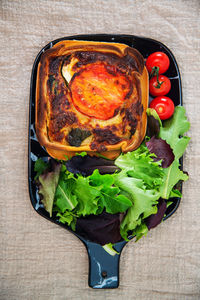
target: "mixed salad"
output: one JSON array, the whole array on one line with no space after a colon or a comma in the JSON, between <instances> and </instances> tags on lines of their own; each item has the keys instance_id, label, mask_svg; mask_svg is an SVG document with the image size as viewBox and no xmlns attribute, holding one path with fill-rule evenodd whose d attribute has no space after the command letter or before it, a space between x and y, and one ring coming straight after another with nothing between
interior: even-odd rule
<instances>
[{"instance_id":1,"label":"mixed salad","mask_svg":"<svg viewBox=\"0 0 200 300\"><path fill-rule=\"evenodd\" d=\"M138 149L121 155L114 161L99 157L91 157L84 152L76 155L71 160L61 161L50 159L46 162L39 158L35 163L35 179L40 197L45 209L51 217L68 226L82 236L103 246L108 245L112 248L113 244L123 239L129 241L131 237L135 236L137 241L151 229L155 227L162 221L167 209L173 202L174 197L181 197L181 191L179 187L179 183L188 179L188 175L180 169L180 160L188 144L190 138L185 135L190 126L185 114L185 109L181 106L174 107L174 103L167 95L171 88L170 79L163 75L169 67L169 58L163 52L157 52L150 55L146 61L146 66L150 74L150 94L156 97L151 102L147 111L148 120L146 137Z\"/></svg>"}]
</instances>

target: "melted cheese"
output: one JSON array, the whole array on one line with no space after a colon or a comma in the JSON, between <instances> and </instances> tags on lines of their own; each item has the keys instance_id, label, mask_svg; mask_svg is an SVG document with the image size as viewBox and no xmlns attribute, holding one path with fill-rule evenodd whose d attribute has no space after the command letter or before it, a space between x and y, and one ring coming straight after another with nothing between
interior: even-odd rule
<instances>
[{"instance_id":1,"label":"melted cheese","mask_svg":"<svg viewBox=\"0 0 200 300\"><path fill-rule=\"evenodd\" d=\"M62 73L62 75L68 84L70 83L71 79L74 74L74 71L72 69L74 65L78 62L78 59L73 57L70 62L69 64L65 65L64 64L61 71Z\"/></svg>"}]
</instances>

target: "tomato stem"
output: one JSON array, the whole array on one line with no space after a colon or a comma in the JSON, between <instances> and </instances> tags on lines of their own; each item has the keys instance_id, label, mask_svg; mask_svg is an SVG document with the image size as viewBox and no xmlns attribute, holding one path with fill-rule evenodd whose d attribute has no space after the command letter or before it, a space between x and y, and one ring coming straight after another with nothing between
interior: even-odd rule
<instances>
[{"instance_id":1,"label":"tomato stem","mask_svg":"<svg viewBox=\"0 0 200 300\"><path fill-rule=\"evenodd\" d=\"M155 76L157 76L158 79L159 71L159 67L155 66L152 68L151 74L150 72L150 79Z\"/></svg>"},{"instance_id":2,"label":"tomato stem","mask_svg":"<svg viewBox=\"0 0 200 300\"><path fill-rule=\"evenodd\" d=\"M160 82L159 79L159 67L155 66L156 67L153 67L151 72L150 75L150 79L155 76L157 77L157 86L156 84L155 88L159 89L163 83L165 81Z\"/></svg>"},{"instance_id":3,"label":"tomato stem","mask_svg":"<svg viewBox=\"0 0 200 300\"><path fill-rule=\"evenodd\" d=\"M158 77L157 79L157 86L156 84L155 88L159 89L163 83L165 81L159 82Z\"/></svg>"}]
</instances>

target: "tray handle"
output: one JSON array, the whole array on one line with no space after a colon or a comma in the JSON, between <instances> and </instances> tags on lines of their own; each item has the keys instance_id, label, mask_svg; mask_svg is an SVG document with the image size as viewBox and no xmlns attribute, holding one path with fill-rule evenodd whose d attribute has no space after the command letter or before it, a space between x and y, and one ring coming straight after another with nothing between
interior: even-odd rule
<instances>
[{"instance_id":1,"label":"tray handle","mask_svg":"<svg viewBox=\"0 0 200 300\"><path fill-rule=\"evenodd\" d=\"M84 242L88 252L89 262L89 275L88 282L89 286L95 289L117 288L119 285L119 265L120 255L122 250L126 243L125 241L120 242L115 245L115 249L120 254L112 255L111 255L106 251L104 249L101 245L87 241Z\"/></svg>"}]
</instances>

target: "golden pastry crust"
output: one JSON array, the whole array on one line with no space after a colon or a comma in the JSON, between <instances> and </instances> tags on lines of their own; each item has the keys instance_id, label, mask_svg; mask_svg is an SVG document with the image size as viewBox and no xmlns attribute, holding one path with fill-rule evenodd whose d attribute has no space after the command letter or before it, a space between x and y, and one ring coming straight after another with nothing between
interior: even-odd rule
<instances>
[{"instance_id":1,"label":"golden pastry crust","mask_svg":"<svg viewBox=\"0 0 200 300\"><path fill-rule=\"evenodd\" d=\"M65 159L74 155L79 152L85 151L91 155L95 155L97 152L109 158L114 159L122 152L132 151L138 147L144 138L146 131L146 111L148 103L148 74L144 64L143 58L138 51L123 44L98 42L66 40L56 44L50 49L46 50L42 56L38 66L36 89L36 132L38 140L51 156L58 159Z\"/></svg>"}]
</instances>

